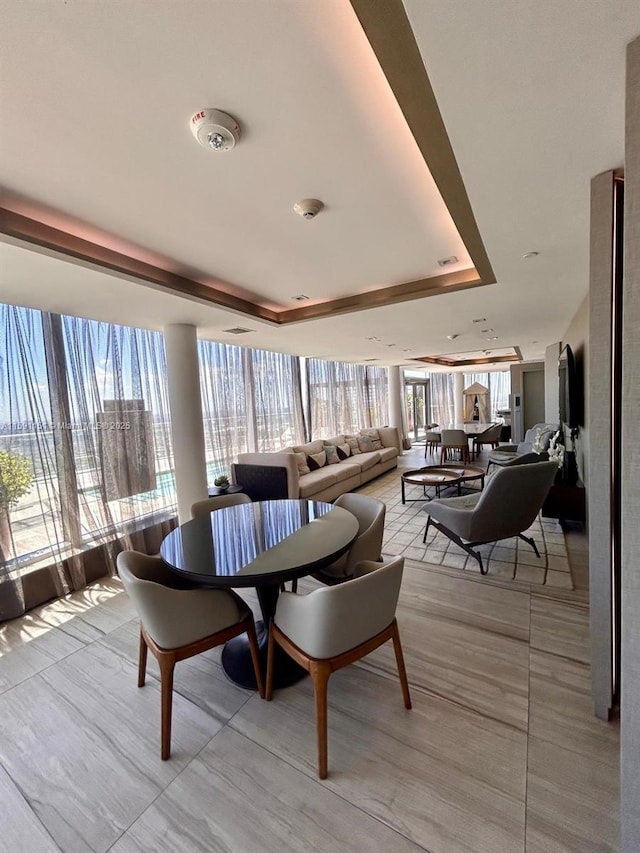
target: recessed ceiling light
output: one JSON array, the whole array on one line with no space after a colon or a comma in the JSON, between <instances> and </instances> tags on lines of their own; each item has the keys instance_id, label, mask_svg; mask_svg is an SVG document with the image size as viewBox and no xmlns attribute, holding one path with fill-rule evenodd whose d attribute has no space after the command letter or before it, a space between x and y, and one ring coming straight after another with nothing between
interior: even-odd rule
<instances>
[{"instance_id":1,"label":"recessed ceiling light","mask_svg":"<svg viewBox=\"0 0 640 853\"><path fill-rule=\"evenodd\" d=\"M394 343L391 343L386 345L388 347L395 347L398 346Z\"/></svg>"},{"instance_id":2,"label":"recessed ceiling light","mask_svg":"<svg viewBox=\"0 0 640 853\"><path fill-rule=\"evenodd\" d=\"M490 333L494 331L494 329L492 328L488 328L486 329L481 329L482 333Z\"/></svg>"},{"instance_id":3,"label":"recessed ceiling light","mask_svg":"<svg viewBox=\"0 0 640 853\"><path fill-rule=\"evenodd\" d=\"M458 262L458 258L455 256L451 256L446 258L440 259L437 261L439 266L443 267L445 266L454 264Z\"/></svg>"},{"instance_id":4,"label":"recessed ceiling light","mask_svg":"<svg viewBox=\"0 0 640 853\"><path fill-rule=\"evenodd\" d=\"M380 338L376 336L370 336L365 339L369 341L380 342Z\"/></svg>"},{"instance_id":5,"label":"recessed ceiling light","mask_svg":"<svg viewBox=\"0 0 640 853\"><path fill-rule=\"evenodd\" d=\"M302 302L300 301L305 301L309 300L309 296L302 294L300 294L292 297L291 296L292 300Z\"/></svg>"},{"instance_id":6,"label":"recessed ceiling light","mask_svg":"<svg viewBox=\"0 0 640 853\"><path fill-rule=\"evenodd\" d=\"M480 318L474 319L473 318L472 323L479 323L486 322L486 320L487 318L482 317L484 318Z\"/></svg>"},{"instance_id":7,"label":"recessed ceiling light","mask_svg":"<svg viewBox=\"0 0 640 853\"><path fill-rule=\"evenodd\" d=\"M536 257L540 254L539 253L538 251L531 251L524 254L522 255L523 259L531 259Z\"/></svg>"},{"instance_id":8,"label":"recessed ceiling light","mask_svg":"<svg viewBox=\"0 0 640 853\"><path fill-rule=\"evenodd\" d=\"M487 340L494 341L494 340L498 340L498 336L490 336L492 337L488 337Z\"/></svg>"},{"instance_id":9,"label":"recessed ceiling light","mask_svg":"<svg viewBox=\"0 0 640 853\"><path fill-rule=\"evenodd\" d=\"M380 360L377 358L367 358L369 359L364 359L364 362L374 362Z\"/></svg>"},{"instance_id":10,"label":"recessed ceiling light","mask_svg":"<svg viewBox=\"0 0 640 853\"><path fill-rule=\"evenodd\" d=\"M404 349L401 351L406 353L408 352L411 352L411 349Z\"/></svg>"},{"instance_id":11,"label":"recessed ceiling light","mask_svg":"<svg viewBox=\"0 0 640 853\"><path fill-rule=\"evenodd\" d=\"M238 335L248 333L255 331L251 329L240 327L234 327L234 328L223 330L223 332L231 334Z\"/></svg>"},{"instance_id":12,"label":"recessed ceiling light","mask_svg":"<svg viewBox=\"0 0 640 853\"><path fill-rule=\"evenodd\" d=\"M450 340L454 340L460 335L456 333L448 335L447 334L447 339Z\"/></svg>"}]
</instances>

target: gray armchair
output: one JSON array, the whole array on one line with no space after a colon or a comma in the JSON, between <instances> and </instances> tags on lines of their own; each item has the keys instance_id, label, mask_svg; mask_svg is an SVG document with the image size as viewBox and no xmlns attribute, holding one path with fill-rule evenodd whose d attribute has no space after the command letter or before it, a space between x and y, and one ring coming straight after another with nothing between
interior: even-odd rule
<instances>
[{"instance_id":1,"label":"gray armchair","mask_svg":"<svg viewBox=\"0 0 640 853\"><path fill-rule=\"evenodd\" d=\"M538 423L526 431L524 440L517 445L511 444L500 444L497 449L490 452L487 471L494 465L503 467L512 465L527 464L548 460L547 448L551 439L558 428L558 424L544 423ZM542 433L541 437L542 453L537 453L532 449L539 429Z\"/></svg>"},{"instance_id":2,"label":"gray armchair","mask_svg":"<svg viewBox=\"0 0 640 853\"><path fill-rule=\"evenodd\" d=\"M523 535L535 519L559 470L555 461L504 467L498 470L489 478L483 491L475 495L431 500L424 509L429 515L423 539L426 543L427 533L431 525L448 537L478 561L481 573L486 574L481 555L472 548L482 544L517 536L531 545L537 557L541 556L533 539Z\"/></svg>"}]
</instances>

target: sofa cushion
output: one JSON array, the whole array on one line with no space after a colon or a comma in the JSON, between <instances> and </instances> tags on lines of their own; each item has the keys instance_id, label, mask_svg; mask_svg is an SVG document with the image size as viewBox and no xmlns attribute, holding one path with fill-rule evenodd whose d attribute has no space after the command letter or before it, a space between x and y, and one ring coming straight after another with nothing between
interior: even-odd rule
<instances>
[{"instance_id":1,"label":"sofa cushion","mask_svg":"<svg viewBox=\"0 0 640 853\"><path fill-rule=\"evenodd\" d=\"M360 436L367 436L371 437L374 450L379 450L382 448L382 444L380 436L378 429L372 428L368 429L360 429Z\"/></svg>"},{"instance_id":2,"label":"sofa cushion","mask_svg":"<svg viewBox=\"0 0 640 853\"><path fill-rule=\"evenodd\" d=\"M373 444L373 440L371 436L367 435L359 435L358 438L358 445L361 452L364 453L370 452L375 449Z\"/></svg>"},{"instance_id":3,"label":"sofa cushion","mask_svg":"<svg viewBox=\"0 0 640 853\"><path fill-rule=\"evenodd\" d=\"M307 458L305 454L301 452L294 452L296 459L297 468L300 475L308 474L310 472L310 468L307 462Z\"/></svg>"},{"instance_id":4,"label":"sofa cushion","mask_svg":"<svg viewBox=\"0 0 640 853\"><path fill-rule=\"evenodd\" d=\"M337 481L336 472L339 466L326 466L300 478L299 483L299 494L300 498L307 498L317 493L334 485Z\"/></svg>"},{"instance_id":5,"label":"sofa cushion","mask_svg":"<svg viewBox=\"0 0 640 853\"><path fill-rule=\"evenodd\" d=\"M340 460L337 446L329 444L325 446L326 461L327 465L335 464L339 464Z\"/></svg>"},{"instance_id":6,"label":"sofa cushion","mask_svg":"<svg viewBox=\"0 0 640 853\"><path fill-rule=\"evenodd\" d=\"M320 453L324 449L324 445L322 440L316 440L303 445L293 447L294 452L302 452L308 456L312 454Z\"/></svg>"},{"instance_id":7,"label":"sofa cushion","mask_svg":"<svg viewBox=\"0 0 640 853\"><path fill-rule=\"evenodd\" d=\"M319 452L307 455L307 463L311 471L314 471L325 466L327 461L326 451L323 449Z\"/></svg>"},{"instance_id":8,"label":"sofa cushion","mask_svg":"<svg viewBox=\"0 0 640 853\"><path fill-rule=\"evenodd\" d=\"M396 458L398 454L397 448L395 447L382 447L378 452L380 456L381 461L387 461L391 459Z\"/></svg>"},{"instance_id":9,"label":"sofa cushion","mask_svg":"<svg viewBox=\"0 0 640 853\"><path fill-rule=\"evenodd\" d=\"M339 446L345 443L345 435L338 435L330 438L323 439L324 444L327 445Z\"/></svg>"},{"instance_id":10,"label":"sofa cushion","mask_svg":"<svg viewBox=\"0 0 640 853\"><path fill-rule=\"evenodd\" d=\"M357 460L350 460L341 463L333 469L336 475L336 480L338 483L343 482L353 477L359 476L362 469L361 466Z\"/></svg>"},{"instance_id":11,"label":"sofa cushion","mask_svg":"<svg viewBox=\"0 0 640 853\"><path fill-rule=\"evenodd\" d=\"M361 453L357 460L363 472L368 470L373 467L381 461L380 451L372 451L365 453Z\"/></svg>"},{"instance_id":12,"label":"sofa cushion","mask_svg":"<svg viewBox=\"0 0 640 853\"><path fill-rule=\"evenodd\" d=\"M349 444L345 442L344 444L337 446L337 453L340 460L348 459L351 455L351 449Z\"/></svg>"},{"instance_id":13,"label":"sofa cushion","mask_svg":"<svg viewBox=\"0 0 640 853\"><path fill-rule=\"evenodd\" d=\"M360 454L362 452L359 447L358 436L354 435L345 435L345 440L349 445L352 456Z\"/></svg>"}]
</instances>

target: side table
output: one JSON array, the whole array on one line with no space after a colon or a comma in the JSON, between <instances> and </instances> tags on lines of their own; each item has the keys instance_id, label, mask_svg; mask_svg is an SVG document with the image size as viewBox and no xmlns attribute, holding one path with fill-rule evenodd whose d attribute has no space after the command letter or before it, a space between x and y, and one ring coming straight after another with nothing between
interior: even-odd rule
<instances>
[{"instance_id":1,"label":"side table","mask_svg":"<svg viewBox=\"0 0 640 853\"><path fill-rule=\"evenodd\" d=\"M214 497L226 494L231 494L240 493L244 491L244 487L240 485L230 485L226 488L222 488L213 486L208 488L208 497Z\"/></svg>"}]
</instances>

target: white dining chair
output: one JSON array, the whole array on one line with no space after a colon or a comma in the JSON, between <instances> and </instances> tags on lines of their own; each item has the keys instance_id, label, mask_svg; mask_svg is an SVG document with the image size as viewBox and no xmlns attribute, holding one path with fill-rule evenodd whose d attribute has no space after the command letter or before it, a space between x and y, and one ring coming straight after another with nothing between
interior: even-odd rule
<instances>
[{"instance_id":1,"label":"white dining chair","mask_svg":"<svg viewBox=\"0 0 640 853\"><path fill-rule=\"evenodd\" d=\"M147 650L151 650L159 663L161 684L161 758L166 761L170 756L171 740L173 680L174 669L177 662L201 653L243 633L247 633L258 690L264 697L264 689L254 619L251 609L234 591L226 590L175 588L181 581L175 578L160 558L146 555L135 551L122 551L117 558L118 574L140 618L140 633L138 679L138 687L145 686Z\"/></svg>"},{"instance_id":2,"label":"white dining chair","mask_svg":"<svg viewBox=\"0 0 640 853\"><path fill-rule=\"evenodd\" d=\"M216 510L228 507L247 503L251 503L251 499L245 493L234 493L234 494L214 496L194 503L191 507L191 517L195 518L199 516L206 515Z\"/></svg>"},{"instance_id":3,"label":"white dining chair","mask_svg":"<svg viewBox=\"0 0 640 853\"><path fill-rule=\"evenodd\" d=\"M280 595L269 633L266 687L265 698L270 701L272 696L275 648L277 644L311 675L315 695L319 778L326 779L328 771L327 701L328 679L332 673L363 657L389 640L393 641L396 660L405 707L410 710L411 702L401 643L395 614L402 578L404 559L397 556L385 564L365 560L355 567L353 579L335 586L318 589L304 596L286 592Z\"/></svg>"}]
</instances>

